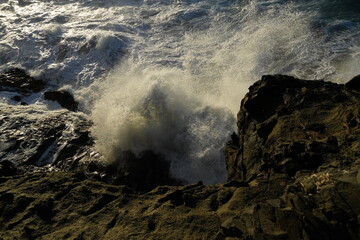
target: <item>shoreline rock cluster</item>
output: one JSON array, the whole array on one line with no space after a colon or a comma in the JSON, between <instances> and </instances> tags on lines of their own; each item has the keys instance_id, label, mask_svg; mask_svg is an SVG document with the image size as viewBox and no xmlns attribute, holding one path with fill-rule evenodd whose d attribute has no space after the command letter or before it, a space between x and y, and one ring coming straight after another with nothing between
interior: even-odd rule
<instances>
[{"instance_id":1,"label":"shoreline rock cluster","mask_svg":"<svg viewBox=\"0 0 360 240\"><path fill-rule=\"evenodd\" d=\"M13 101L22 103L20 105L27 105L27 103L21 101L23 97L29 96L31 94L40 92L45 89L46 85L44 81L36 79L30 76L22 69L14 68L0 74L0 91L15 92L19 94L11 98ZM64 108L74 112L78 111L78 104L74 98L69 92L62 90L48 90L43 93L43 97L45 100L49 100L57 102Z\"/></svg>"},{"instance_id":2,"label":"shoreline rock cluster","mask_svg":"<svg viewBox=\"0 0 360 240\"><path fill-rule=\"evenodd\" d=\"M249 92L242 101L237 122L238 132L233 134L224 149L229 178L226 184L206 185L199 183L185 185L170 176L167 159L150 151L137 158L130 152L124 152L123 158L114 163L106 164L97 161L100 157L93 148L93 140L89 131L91 123L84 114L65 110L47 111L34 106L0 104L0 129L0 239L245 239L360 239L360 76L343 85L320 81L308 81L282 75L265 76L249 88ZM8 81L3 73L0 77L1 84Z\"/></svg>"}]
</instances>

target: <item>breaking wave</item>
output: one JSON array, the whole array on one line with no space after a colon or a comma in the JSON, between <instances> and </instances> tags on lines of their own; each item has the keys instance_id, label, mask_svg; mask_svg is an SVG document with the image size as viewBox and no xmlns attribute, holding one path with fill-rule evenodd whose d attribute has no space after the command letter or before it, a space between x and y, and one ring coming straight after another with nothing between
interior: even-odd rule
<instances>
[{"instance_id":1,"label":"breaking wave","mask_svg":"<svg viewBox=\"0 0 360 240\"><path fill-rule=\"evenodd\" d=\"M170 161L171 172L174 176L188 182L203 181L207 183L225 182L227 174L222 149L235 126L235 118L242 98L251 84L265 74L287 74L306 79L323 79L336 82L346 81L359 73L360 7L358 1L320 0L269 1L261 0L243 0L211 1L195 0L93 1L89 0L71 1L4 1L0 1L0 72L15 65L24 68L34 75L46 80L49 85L71 89L81 103L82 110L89 113L94 123L92 133L96 140L96 148L109 160L115 159L121 150L130 150L136 153L149 149L162 154Z\"/></svg>"}]
</instances>

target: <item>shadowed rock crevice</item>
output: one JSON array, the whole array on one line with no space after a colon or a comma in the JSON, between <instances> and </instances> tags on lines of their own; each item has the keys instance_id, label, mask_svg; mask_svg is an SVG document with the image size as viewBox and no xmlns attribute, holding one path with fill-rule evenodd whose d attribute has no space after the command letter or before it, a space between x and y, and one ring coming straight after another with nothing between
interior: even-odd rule
<instances>
[{"instance_id":1,"label":"shadowed rock crevice","mask_svg":"<svg viewBox=\"0 0 360 240\"><path fill-rule=\"evenodd\" d=\"M351 90L360 91L360 75L357 75L348 82L345 85L346 88Z\"/></svg>"},{"instance_id":2,"label":"shadowed rock crevice","mask_svg":"<svg viewBox=\"0 0 360 240\"><path fill-rule=\"evenodd\" d=\"M92 161L85 165L85 175L90 178L106 182L111 184L122 185L126 185L137 191L144 192L151 190L160 185L182 185L183 183L172 176L170 172L170 162L166 160L164 156L159 154L155 154L154 152L149 150L150 151L144 151L137 155L130 151L120 151L115 161L107 162Z\"/></svg>"},{"instance_id":3,"label":"shadowed rock crevice","mask_svg":"<svg viewBox=\"0 0 360 240\"><path fill-rule=\"evenodd\" d=\"M48 130L44 132L43 140L40 143L36 148L35 152L32 156L27 159L25 163L31 165L37 165L41 167L42 163L37 161L41 161L43 156L48 149L57 141L60 136L62 131L65 127L66 126L62 124L54 128L48 129Z\"/></svg>"},{"instance_id":4,"label":"shadowed rock crevice","mask_svg":"<svg viewBox=\"0 0 360 240\"><path fill-rule=\"evenodd\" d=\"M150 150L142 152L137 156L130 151L124 151L118 159L114 162L111 165L108 169L109 174L118 176L114 179L114 183L127 185L141 191L147 191L152 189L160 185L169 185L180 184L181 182L172 177L170 173L170 162L167 161L163 155L157 154Z\"/></svg>"}]
</instances>

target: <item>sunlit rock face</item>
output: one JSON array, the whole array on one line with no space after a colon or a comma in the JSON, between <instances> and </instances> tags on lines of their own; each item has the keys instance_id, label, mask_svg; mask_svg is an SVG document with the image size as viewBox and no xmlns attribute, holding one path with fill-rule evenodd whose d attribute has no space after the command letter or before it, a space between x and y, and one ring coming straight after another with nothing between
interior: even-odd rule
<instances>
[{"instance_id":1,"label":"sunlit rock face","mask_svg":"<svg viewBox=\"0 0 360 240\"><path fill-rule=\"evenodd\" d=\"M248 182L258 178L267 179L277 174L284 174L288 177L293 177L298 171L313 171L324 165L352 165L360 154L357 140L360 134L359 125L360 121L359 114L359 92L349 87L353 84L341 85L320 81L306 81L282 75L274 76L263 76L261 80L250 87L249 92L242 101L241 109L238 115L238 135L227 145L227 166L229 174L229 179L238 179Z\"/></svg>"}]
</instances>

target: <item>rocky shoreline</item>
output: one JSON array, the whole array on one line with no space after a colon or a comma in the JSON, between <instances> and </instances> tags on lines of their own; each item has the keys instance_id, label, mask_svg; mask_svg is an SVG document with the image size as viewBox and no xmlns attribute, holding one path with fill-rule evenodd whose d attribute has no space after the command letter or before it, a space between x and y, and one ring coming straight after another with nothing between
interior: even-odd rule
<instances>
[{"instance_id":1,"label":"rocky shoreline","mask_svg":"<svg viewBox=\"0 0 360 240\"><path fill-rule=\"evenodd\" d=\"M358 76L344 85L320 81L306 81L283 75L265 76L249 88L249 92L242 101L237 122L238 132L233 134L224 149L229 177L226 184L206 185L200 183L186 185L169 175L169 165L164 157L148 151L137 157L130 152L124 152L123 157L114 163L105 163L97 160L102 157L94 150L94 143L89 130L91 123L85 114L75 112L78 106L73 97L61 91L44 94L50 101L59 96L68 107L59 102L66 110L48 111L38 106L21 104L22 95L42 91L45 87L41 81L33 79L20 69L0 75L0 91L14 91L19 93L19 105L0 104L0 221L0 239L323 239L360 239L360 81Z\"/></svg>"}]
</instances>

